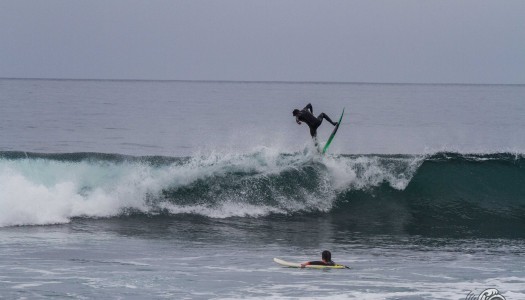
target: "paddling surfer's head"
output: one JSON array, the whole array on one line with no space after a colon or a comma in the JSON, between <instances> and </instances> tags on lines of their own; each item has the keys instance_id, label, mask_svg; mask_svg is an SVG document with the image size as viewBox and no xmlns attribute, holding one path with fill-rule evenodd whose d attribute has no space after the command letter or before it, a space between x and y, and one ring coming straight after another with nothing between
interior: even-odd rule
<instances>
[{"instance_id":1,"label":"paddling surfer's head","mask_svg":"<svg viewBox=\"0 0 525 300\"><path fill-rule=\"evenodd\" d=\"M300 111L301 110L295 109L293 111L293 116L297 116Z\"/></svg>"},{"instance_id":2,"label":"paddling surfer's head","mask_svg":"<svg viewBox=\"0 0 525 300\"><path fill-rule=\"evenodd\" d=\"M331 260L331 252L327 250L326 250L322 252L322 260L326 262L330 262Z\"/></svg>"}]
</instances>

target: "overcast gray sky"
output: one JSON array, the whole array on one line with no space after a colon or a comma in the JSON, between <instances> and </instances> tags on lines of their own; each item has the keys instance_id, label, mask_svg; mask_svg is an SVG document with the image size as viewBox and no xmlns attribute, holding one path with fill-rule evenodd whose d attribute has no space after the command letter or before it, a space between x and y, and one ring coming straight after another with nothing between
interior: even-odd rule
<instances>
[{"instance_id":1,"label":"overcast gray sky","mask_svg":"<svg viewBox=\"0 0 525 300\"><path fill-rule=\"evenodd\" d=\"M525 1L450 0L378 1L281 0L173 1L94 0L79 1L62 0L0 0L0 77L35 78L152 79L199 80L296 81L377 82L452 83L525 83Z\"/></svg>"}]
</instances>

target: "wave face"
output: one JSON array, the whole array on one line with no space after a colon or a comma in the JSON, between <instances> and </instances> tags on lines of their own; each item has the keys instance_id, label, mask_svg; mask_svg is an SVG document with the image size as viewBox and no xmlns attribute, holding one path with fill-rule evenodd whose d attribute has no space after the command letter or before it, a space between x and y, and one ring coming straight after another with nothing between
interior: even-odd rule
<instances>
[{"instance_id":1,"label":"wave face","mask_svg":"<svg viewBox=\"0 0 525 300\"><path fill-rule=\"evenodd\" d=\"M509 153L478 154L439 153L432 155L344 155L320 157L305 151L301 153L281 153L269 147L248 153L214 153L198 154L191 157L135 157L112 154L89 153L47 154L16 152L0 152L0 226L57 224L67 222L76 217L101 218L134 215L200 215L213 218L244 217L268 217L322 216L331 218L337 226L363 231L374 230L415 234L457 235L472 234L525 237L525 173L523 156Z\"/></svg>"}]
</instances>

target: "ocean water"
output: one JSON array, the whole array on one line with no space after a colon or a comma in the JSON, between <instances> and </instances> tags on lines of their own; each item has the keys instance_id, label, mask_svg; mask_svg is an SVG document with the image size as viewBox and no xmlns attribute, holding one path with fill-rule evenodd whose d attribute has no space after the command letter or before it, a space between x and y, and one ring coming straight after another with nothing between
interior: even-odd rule
<instances>
[{"instance_id":1,"label":"ocean water","mask_svg":"<svg viewBox=\"0 0 525 300\"><path fill-rule=\"evenodd\" d=\"M27 80L0 79L0 299L226 299L251 298L276 299L476 299L485 289L495 289L505 299L525 299L525 85L444 85L137 81ZM306 125L297 126L290 112L311 102L316 114L324 112L335 120L345 106L347 112L327 155L321 157L314 148ZM298 262L317 259L325 248L331 251L334 261L350 266L350 270L308 270L284 268L271 261L275 257ZM333 126L324 121L317 134L323 144Z\"/></svg>"}]
</instances>

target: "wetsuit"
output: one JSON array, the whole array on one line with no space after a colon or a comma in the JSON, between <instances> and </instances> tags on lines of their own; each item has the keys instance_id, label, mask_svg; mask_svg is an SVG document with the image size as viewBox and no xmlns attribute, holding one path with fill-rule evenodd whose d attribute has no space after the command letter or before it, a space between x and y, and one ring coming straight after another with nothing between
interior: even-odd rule
<instances>
[{"instance_id":1,"label":"wetsuit","mask_svg":"<svg viewBox=\"0 0 525 300\"><path fill-rule=\"evenodd\" d=\"M317 128L322 124L323 118L330 122L334 127L337 123L333 122L325 113L321 113L317 118L313 114L313 109L310 103L307 105L295 115L297 123L300 124L300 121L304 122L308 125L310 129L310 133L313 138L315 138L317 133Z\"/></svg>"},{"instance_id":2,"label":"wetsuit","mask_svg":"<svg viewBox=\"0 0 525 300\"><path fill-rule=\"evenodd\" d=\"M336 264L332 261L327 262L321 261L311 261L306 264L308 265L322 265L329 266L333 266Z\"/></svg>"}]
</instances>

